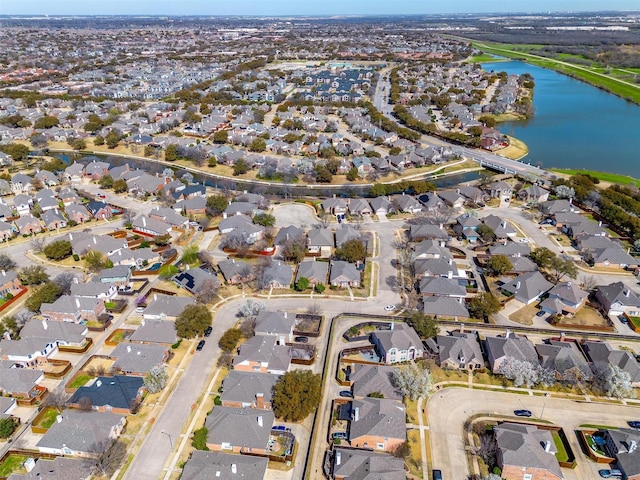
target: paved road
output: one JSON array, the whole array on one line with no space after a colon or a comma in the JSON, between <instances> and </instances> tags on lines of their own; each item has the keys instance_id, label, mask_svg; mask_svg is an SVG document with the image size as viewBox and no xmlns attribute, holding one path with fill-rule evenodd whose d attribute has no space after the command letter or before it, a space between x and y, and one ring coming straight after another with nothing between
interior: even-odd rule
<instances>
[{"instance_id":1,"label":"paved road","mask_svg":"<svg viewBox=\"0 0 640 480\"><path fill-rule=\"evenodd\" d=\"M598 465L587 459L582 452L573 431L583 424L598 424L621 427L626 426L626 420L637 417L638 407L595 403L588 403L552 397L516 395L510 393L460 388L449 388L437 392L430 397L427 405L433 462L432 468L442 469L444 478L463 480L470 473L467 464L463 441L463 423L471 416L482 414L507 416L516 420L512 410L525 408L531 410L536 418L540 417L564 428L567 437L577 459L577 466L574 470L562 469L566 480L576 480L598 478Z\"/></svg>"}]
</instances>

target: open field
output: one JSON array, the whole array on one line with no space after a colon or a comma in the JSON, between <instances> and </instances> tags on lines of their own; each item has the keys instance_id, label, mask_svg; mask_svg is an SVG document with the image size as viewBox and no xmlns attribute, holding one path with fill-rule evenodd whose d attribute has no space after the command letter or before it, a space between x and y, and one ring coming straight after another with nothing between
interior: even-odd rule
<instances>
[{"instance_id":1,"label":"open field","mask_svg":"<svg viewBox=\"0 0 640 480\"><path fill-rule=\"evenodd\" d=\"M625 175L591 170L579 169L550 168L547 170L566 175L587 174L599 179L602 182L624 185L640 185L640 180Z\"/></svg>"},{"instance_id":2,"label":"open field","mask_svg":"<svg viewBox=\"0 0 640 480\"><path fill-rule=\"evenodd\" d=\"M513 160L517 160L523 157L528 154L528 147L524 142L513 137L509 137L510 144L508 147L498 150L496 153L500 155Z\"/></svg>"},{"instance_id":3,"label":"open field","mask_svg":"<svg viewBox=\"0 0 640 480\"><path fill-rule=\"evenodd\" d=\"M487 53L521 60L534 65L554 70L586 82L596 87L610 92L634 103L640 104L640 86L619 78L619 75L605 74L595 67L574 65L562 60L556 60L536 55L534 51L542 46L534 45L519 45L472 41L467 39L473 46Z\"/></svg>"}]
</instances>

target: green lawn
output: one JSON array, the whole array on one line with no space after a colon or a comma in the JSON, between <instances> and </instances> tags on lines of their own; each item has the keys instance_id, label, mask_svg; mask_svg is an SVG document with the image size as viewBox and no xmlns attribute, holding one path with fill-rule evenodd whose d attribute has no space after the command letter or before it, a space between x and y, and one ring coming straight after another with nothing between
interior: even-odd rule
<instances>
[{"instance_id":1,"label":"green lawn","mask_svg":"<svg viewBox=\"0 0 640 480\"><path fill-rule=\"evenodd\" d=\"M481 63L492 62L490 63L497 62L505 61L509 60L502 57L497 57L493 55L489 54L479 54L481 55L476 55L469 58L465 63Z\"/></svg>"},{"instance_id":2,"label":"green lawn","mask_svg":"<svg viewBox=\"0 0 640 480\"><path fill-rule=\"evenodd\" d=\"M625 185L632 184L636 186L640 184L640 180L625 175L584 169L571 169L549 168L550 171L564 174L573 175L581 173L582 174L587 174L599 179L600 181Z\"/></svg>"},{"instance_id":3,"label":"green lawn","mask_svg":"<svg viewBox=\"0 0 640 480\"><path fill-rule=\"evenodd\" d=\"M47 429L56 422L56 418L59 414L58 410L52 407L47 409L45 414L36 426Z\"/></svg>"},{"instance_id":4,"label":"green lawn","mask_svg":"<svg viewBox=\"0 0 640 480\"><path fill-rule=\"evenodd\" d=\"M16 470L20 469L23 463L27 460L28 456L22 455L12 454L7 457L0 465L0 476L7 477Z\"/></svg>"},{"instance_id":5,"label":"green lawn","mask_svg":"<svg viewBox=\"0 0 640 480\"><path fill-rule=\"evenodd\" d=\"M84 374L80 374L75 378L73 380L68 386L68 388L78 388L85 385L92 377L88 375Z\"/></svg>"},{"instance_id":6,"label":"green lawn","mask_svg":"<svg viewBox=\"0 0 640 480\"><path fill-rule=\"evenodd\" d=\"M557 431L550 431L557 451L555 455L559 463L560 462L567 462L569 459L568 454L563 443Z\"/></svg>"},{"instance_id":7,"label":"green lawn","mask_svg":"<svg viewBox=\"0 0 640 480\"><path fill-rule=\"evenodd\" d=\"M640 317L630 316L629 318L631 322L636 329L640 329Z\"/></svg>"}]
</instances>

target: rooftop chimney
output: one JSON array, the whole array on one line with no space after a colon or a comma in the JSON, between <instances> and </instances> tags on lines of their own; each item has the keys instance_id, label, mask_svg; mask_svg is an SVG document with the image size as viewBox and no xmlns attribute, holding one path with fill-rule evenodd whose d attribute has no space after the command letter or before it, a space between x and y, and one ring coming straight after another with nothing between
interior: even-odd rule
<instances>
[{"instance_id":1,"label":"rooftop chimney","mask_svg":"<svg viewBox=\"0 0 640 480\"><path fill-rule=\"evenodd\" d=\"M511 331L510 329L506 329L505 336L505 338L508 338L506 339L510 338Z\"/></svg>"},{"instance_id":2,"label":"rooftop chimney","mask_svg":"<svg viewBox=\"0 0 640 480\"><path fill-rule=\"evenodd\" d=\"M237 472L237 464L233 463L232 465L231 463L231 470L232 474L236 474Z\"/></svg>"},{"instance_id":3,"label":"rooftop chimney","mask_svg":"<svg viewBox=\"0 0 640 480\"><path fill-rule=\"evenodd\" d=\"M550 452L551 445L551 441L547 440L546 439L544 448L545 452Z\"/></svg>"},{"instance_id":4,"label":"rooftop chimney","mask_svg":"<svg viewBox=\"0 0 640 480\"><path fill-rule=\"evenodd\" d=\"M48 328L47 320L43 318L42 322L43 326L43 329L45 330L49 329Z\"/></svg>"},{"instance_id":5,"label":"rooftop chimney","mask_svg":"<svg viewBox=\"0 0 640 480\"><path fill-rule=\"evenodd\" d=\"M56 417L56 421L57 423L61 423L62 419L63 421L63 416L61 415L57 415Z\"/></svg>"},{"instance_id":6,"label":"rooftop chimney","mask_svg":"<svg viewBox=\"0 0 640 480\"><path fill-rule=\"evenodd\" d=\"M126 349L127 353L131 353L131 346L129 345L127 345Z\"/></svg>"},{"instance_id":7,"label":"rooftop chimney","mask_svg":"<svg viewBox=\"0 0 640 480\"><path fill-rule=\"evenodd\" d=\"M78 308L80 308L80 301L77 297L75 300L76 306Z\"/></svg>"},{"instance_id":8,"label":"rooftop chimney","mask_svg":"<svg viewBox=\"0 0 640 480\"><path fill-rule=\"evenodd\" d=\"M624 297L629 297L630 293L630 290L627 289L624 294L626 296Z\"/></svg>"},{"instance_id":9,"label":"rooftop chimney","mask_svg":"<svg viewBox=\"0 0 640 480\"><path fill-rule=\"evenodd\" d=\"M359 422L359 407L355 407L353 413L353 420L357 422L358 420Z\"/></svg>"},{"instance_id":10,"label":"rooftop chimney","mask_svg":"<svg viewBox=\"0 0 640 480\"><path fill-rule=\"evenodd\" d=\"M339 451L335 453L335 465L338 466L341 464L341 451L340 453Z\"/></svg>"},{"instance_id":11,"label":"rooftop chimney","mask_svg":"<svg viewBox=\"0 0 640 480\"><path fill-rule=\"evenodd\" d=\"M262 393L256 393L256 408L261 409L265 409L264 394Z\"/></svg>"},{"instance_id":12,"label":"rooftop chimney","mask_svg":"<svg viewBox=\"0 0 640 480\"><path fill-rule=\"evenodd\" d=\"M101 387L102 383L102 381L101 380L97 380L96 382L96 386L99 387Z\"/></svg>"},{"instance_id":13,"label":"rooftop chimney","mask_svg":"<svg viewBox=\"0 0 640 480\"><path fill-rule=\"evenodd\" d=\"M519 281L518 281L515 286L516 290L519 290L521 286L521 282Z\"/></svg>"},{"instance_id":14,"label":"rooftop chimney","mask_svg":"<svg viewBox=\"0 0 640 480\"><path fill-rule=\"evenodd\" d=\"M637 448L637 444L636 440L631 440L630 443L628 450L630 454L634 452Z\"/></svg>"},{"instance_id":15,"label":"rooftop chimney","mask_svg":"<svg viewBox=\"0 0 640 480\"><path fill-rule=\"evenodd\" d=\"M257 421L259 426L262 427L263 427L263 418L261 415L257 417Z\"/></svg>"}]
</instances>

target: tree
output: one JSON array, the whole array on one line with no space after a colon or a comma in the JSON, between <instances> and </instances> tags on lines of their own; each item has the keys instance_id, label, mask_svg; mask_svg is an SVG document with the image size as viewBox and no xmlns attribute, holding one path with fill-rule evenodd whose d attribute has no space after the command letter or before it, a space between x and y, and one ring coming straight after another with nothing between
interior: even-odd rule
<instances>
[{"instance_id":1,"label":"tree","mask_svg":"<svg viewBox=\"0 0 640 480\"><path fill-rule=\"evenodd\" d=\"M340 259L352 263L358 261L364 260L366 256L366 249L365 245L363 241L359 239L352 239L343 243L340 247L336 249L336 256Z\"/></svg>"},{"instance_id":2,"label":"tree","mask_svg":"<svg viewBox=\"0 0 640 480\"><path fill-rule=\"evenodd\" d=\"M46 282L49 280L49 276L42 265L35 265L33 266L28 266L18 271L18 276L20 280L23 285L38 285Z\"/></svg>"},{"instance_id":3,"label":"tree","mask_svg":"<svg viewBox=\"0 0 640 480\"><path fill-rule=\"evenodd\" d=\"M263 302L255 301L251 299L247 299L240 307L237 314L238 317L245 318L253 317L257 316L260 312L266 308L266 306Z\"/></svg>"},{"instance_id":4,"label":"tree","mask_svg":"<svg viewBox=\"0 0 640 480\"><path fill-rule=\"evenodd\" d=\"M437 336L439 331L438 327L437 322L434 317L425 314L421 312L414 312L410 318L407 322L416 332L422 338L433 338Z\"/></svg>"},{"instance_id":5,"label":"tree","mask_svg":"<svg viewBox=\"0 0 640 480\"><path fill-rule=\"evenodd\" d=\"M196 301L203 304L211 304L217 297L217 291L219 287L219 282L212 278L211 279L207 279L202 282L195 295Z\"/></svg>"},{"instance_id":6,"label":"tree","mask_svg":"<svg viewBox=\"0 0 640 480\"><path fill-rule=\"evenodd\" d=\"M252 152L264 152L266 149L266 143L265 139L258 137L251 142L249 146L249 151Z\"/></svg>"},{"instance_id":7,"label":"tree","mask_svg":"<svg viewBox=\"0 0 640 480\"><path fill-rule=\"evenodd\" d=\"M166 369L163 365L155 365L145 376L143 382L145 387L149 393L155 393L159 392L165 388L167 381L169 377L168 373Z\"/></svg>"},{"instance_id":8,"label":"tree","mask_svg":"<svg viewBox=\"0 0 640 480\"><path fill-rule=\"evenodd\" d=\"M482 223L477 227L476 231L481 238L484 242L492 242L496 237L495 233L490 227L483 223Z\"/></svg>"},{"instance_id":9,"label":"tree","mask_svg":"<svg viewBox=\"0 0 640 480\"><path fill-rule=\"evenodd\" d=\"M63 272L59 274L54 278L54 283L60 286L63 295L69 294L70 292L71 285L75 283L77 279L74 273L70 272Z\"/></svg>"},{"instance_id":10,"label":"tree","mask_svg":"<svg viewBox=\"0 0 640 480\"><path fill-rule=\"evenodd\" d=\"M473 297L467 305L468 310L471 317L474 318L486 320L492 315L498 312L502 307L499 299L489 292L483 292L474 297Z\"/></svg>"},{"instance_id":11,"label":"tree","mask_svg":"<svg viewBox=\"0 0 640 480\"><path fill-rule=\"evenodd\" d=\"M300 263L304 258L307 246L304 237L300 236L286 240L281 248L281 253L284 260L296 263Z\"/></svg>"},{"instance_id":12,"label":"tree","mask_svg":"<svg viewBox=\"0 0 640 480\"><path fill-rule=\"evenodd\" d=\"M57 117L51 116L45 114L44 116L37 119L33 125L34 129L48 129L53 127L59 125L59 121Z\"/></svg>"},{"instance_id":13,"label":"tree","mask_svg":"<svg viewBox=\"0 0 640 480\"><path fill-rule=\"evenodd\" d=\"M185 264L192 264L198 260L199 247L195 244L190 244L184 248L181 257L181 262Z\"/></svg>"},{"instance_id":14,"label":"tree","mask_svg":"<svg viewBox=\"0 0 640 480\"><path fill-rule=\"evenodd\" d=\"M253 216L253 223L256 224L267 227L271 227L275 225L276 220L274 216L270 214L266 213L259 213Z\"/></svg>"},{"instance_id":15,"label":"tree","mask_svg":"<svg viewBox=\"0 0 640 480\"><path fill-rule=\"evenodd\" d=\"M552 261L556 256L551 250L545 247L541 247L533 250L529 255L531 259L538 267L542 268L546 268L550 265Z\"/></svg>"},{"instance_id":16,"label":"tree","mask_svg":"<svg viewBox=\"0 0 640 480\"><path fill-rule=\"evenodd\" d=\"M551 260L548 270L550 274L553 279L555 284L559 283L565 276L575 279L577 277L578 271L576 266L574 262L571 258L562 258L554 256Z\"/></svg>"},{"instance_id":17,"label":"tree","mask_svg":"<svg viewBox=\"0 0 640 480\"><path fill-rule=\"evenodd\" d=\"M506 255L493 255L487 263L487 268L492 276L498 276L510 271L513 267L512 263Z\"/></svg>"},{"instance_id":18,"label":"tree","mask_svg":"<svg viewBox=\"0 0 640 480\"><path fill-rule=\"evenodd\" d=\"M9 270L13 270L16 266L16 264L8 255L4 254L0 254L0 270L9 271Z\"/></svg>"},{"instance_id":19,"label":"tree","mask_svg":"<svg viewBox=\"0 0 640 480\"><path fill-rule=\"evenodd\" d=\"M101 135L96 135L93 140L94 146L101 146L105 144L105 138Z\"/></svg>"},{"instance_id":20,"label":"tree","mask_svg":"<svg viewBox=\"0 0 640 480\"><path fill-rule=\"evenodd\" d=\"M113 182L113 188L115 193L123 193L127 191L128 190L128 186L125 180L121 178Z\"/></svg>"},{"instance_id":21,"label":"tree","mask_svg":"<svg viewBox=\"0 0 640 480\"><path fill-rule=\"evenodd\" d=\"M299 291L303 291L309 288L310 284L309 279L305 277L300 277L296 283L295 288Z\"/></svg>"},{"instance_id":22,"label":"tree","mask_svg":"<svg viewBox=\"0 0 640 480\"><path fill-rule=\"evenodd\" d=\"M197 450L209 451L209 449L206 444L207 442L208 431L207 427L204 426L199 429L194 431L193 433L192 446Z\"/></svg>"},{"instance_id":23,"label":"tree","mask_svg":"<svg viewBox=\"0 0 640 480\"><path fill-rule=\"evenodd\" d=\"M90 447L90 450L99 454L97 457L92 457L85 459L91 466L92 470L92 474L105 476L110 478L121 465L126 458L127 450L126 444L119 440L110 439Z\"/></svg>"},{"instance_id":24,"label":"tree","mask_svg":"<svg viewBox=\"0 0 640 480\"><path fill-rule=\"evenodd\" d=\"M320 165L316 165L315 170L316 182L321 183L331 183L333 176L329 170L324 166Z\"/></svg>"},{"instance_id":25,"label":"tree","mask_svg":"<svg viewBox=\"0 0 640 480\"><path fill-rule=\"evenodd\" d=\"M4 439L8 438L12 435L15 430L16 426L13 417L9 416L4 418L0 419L0 438Z\"/></svg>"},{"instance_id":26,"label":"tree","mask_svg":"<svg viewBox=\"0 0 640 480\"><path fill-rule=\"evenodd\" d=\"M113 188L114 182L114 180L112 176L108 174L102 176L98 182L98 184L101 188L106 189Z\"/></svg>"},{"instance_id":27,"label":"tree","mask_svg":"<svg viewBox=\"0 0 640 480\"><path fill-rule=\"evenodd\" d=\"M294 370L286 373L279 379L273 389L273 398L272 403L275 416L286 421L300 421L304 419L318 407L321 397L321 374L315 374L309 370Z\"/></svg>"},{"instance_id":28,"label":"tree","mask_svg":"<svg viewBox=\"0 0 640 480\"><path fill-rule=\"evenodd\" d=\"M575 196L575 189L572 187L567 186L569 185L558 185L555 190L556 194L559 198L574 198Z\"/></svg>"},{"instance_id":29,"label":"tree","mask_svg":"<svg viewBox=\"0 0 640 480\"><path fill-rule=\"evenodd\" d=\"M84 254L84 259L85 265L88 270L93 273L99 272L101 270L105 267L105 259L104 255L100 252L96 250L89 250Z\"/></svg>"},{"instance_id":30,"label":"tree","mask_svg":"<svg viewBox=\"0 0 640 480\"><path fill-rule=\"evenodd\" d=\"M525 385L529 388L540 383L541 377L540 378L541 367L526 360L521 360L507 356L499 367L497 373L503 375L508 379L514 381L514 386L518 387Z\"/></svg>"},{"instance_id":31,"label":"tree","mask_svg":"<svg viewBox=\"0 0 640 480\"><path fill-rule=\"evenodd\" d=\"M370 194L375 197L380 196L386 195L386 188L384 184L376 183L371 187L370 192Z\"/></svg>"},{"instance_id":32,"label":"tree","mask_svg":"<svg viewBox=\"0 0 640 480\"><path fill-rule=\"evenodd\" d=\"M211 326L212 322L212 317L211 313L205 305L199 304L194 305L187 305L175 321L175 326L178 337L189 339L199 335L203 335L207 327Z\"/></svg>"},{"instance_id":33,"label":"tree","mask_svg":"<svg viewBox=\"0 0 640 480\"><path fill-rule=\"evenodd\" d=\"M358 169L355 167L351 167L347 173L346 175L346 179L349 181L353 181L357 180L359 176Z\"/></svg>"},{"instance_id":34,"label":"tree","mask_svg":"<svg viewBox=\"0 0 640 480\"><path fill-rule=\"evenodd\" d=\"M33 291L27 299L26 299L24 304L26 308L34 312L39 312L42 304L45 303L54 303L62 294L62 289L55 283L51 282L47 282Z\"/></svg>"},{"instance_id":35,"label":"tree","mask_svg":"<svg viewBox=\"0 0 640 480\"><path fill-rule=\"evenodd\" d=\"M12 157L14 161L24 161L28 158L29 152L29 148L25 145L20 144L16 143L10 143L5 145L0 145L0 151L4 152Z\"/></svg>"},{"instance_id":36,"label":"tree","mask_svg":"<svg viewBox=\"0 0 640 480\"><path fill-rule=\"evenodd\" d=\"M174 161L178 159L178 146L175 144L171 144L166 147L164 155L164 159L167 161Z\"/></svg>"},{"instance_id":37,"label":"tree","mask_svg":"<svg viewBox=\"0 0 640 480\"><path fill-rule=\"evenodd\" d=\"M242 175L248 172L250 170L249 169L248 165L244 159L240 158L241 159L238 159L234 166L233 171L233 175L236 176Z\"/></svg>"},{"instance_id":38,"label":"tree","mask_svg":"<svg viewBox=\"0 0 640 480\"><path fill-rule=\"evenodd\" d=\"M112 130L106 135L105 140L105 142L108 147L108 148L112 149L116 148L120 140L120 135L116 130Z\"/></svg>"},{"instance_id":39,"label":"tree","mask_svg":"<svg viewBox=\"0 0 640 480\"><path fill-rule=\"evenodd\" d=\"M223 352L229 353L233 352L236 348L239 341L242 337L242 333L240 329L236 328L231 328L224 332L220 339L218 343L219 347L223 350Z\"/></svg>"},{"instance_id":40,"label":"tree","mask_svg":"<svg viewBox=\"0 0 640 480\"><path fill-rule=\"evenodd\" d=\"M176 266L171 264L167 264L159 268L158 273L159 278L166 280L171 278L175 275L179 273L180 271Z\"/></svg>"},{"instance_id":41,"label":"tree","mask_svg":"<svg viewBox=\"0 0 640 480\"><path fill-rule=\"evenodd\" d=\"M213 138L214 143L221 144L225 144L228 140L228 132L225 130L219 130L214 133Z\"/></svg>"},{"instance_id":42,"label":"tree","mask_svg":"<svg viewBox=\"0 0 640 480\"><path fill-rule=\"evenodd\" d=\"M391 382L404 397L414 400L419 397L428 395L433 386L432 378L428 369L420 367L416 364L408 364L393 370L391 374Z\"/></svg>"},{"instance_id":43,"label":"tree","mask_svg":"<svg viewBox=\"0 0 640 480\"><path fill-rule=\"evenodd\" d=\"M619 366L606 363L596 365L593 385L596 390L603 395L610 397L621 398L636 398L636 394L631 382L631 377L629 372L622 370Z\"/></svg>"},{"instance_id":44,"label":"tree","mask_svg":"<svg viewBox=\"0 0 640 480\"><path fill-rule=\"evenodd\" d=\"M223 195L215 194L217 195L212 195L207 198L206 206L209 213L214 216L218 216L224 212L228 206L228 202L227 198Z\"/></svg>"},{"instance_id":45,"label":"tree","mask_svg":"<svg viewBox=\"0 0 640 480\"><path fill-rule=\"evenodd\" d=\"M70 145L72 149L78 151L86 149L87 145L85 140L82 138L75 138L71 140L70 141Z\"/></svg>"},{"instance_id":46,"label":"tree","mask_svg":"<svg viewBox=\"0 0 640 480\"><path fill-rule=\"evenodd\" d=\"M479 119L478 120L486 126L490 128L491 128L495 127L496 123L496 121L494 117L486 115L479 117Z\"/></svg>"},{"instance_id":47,"label":"tree","mask_svg":"<svg viewBox=\"0 0 640 480\"><path fill-rule=\"evenodd\" d=\"M58 240L48 244L43 251L47 258L57 261L61 260L70 256L72 252L72 246L69 240Z\"/></svg>"}]
</instances>

